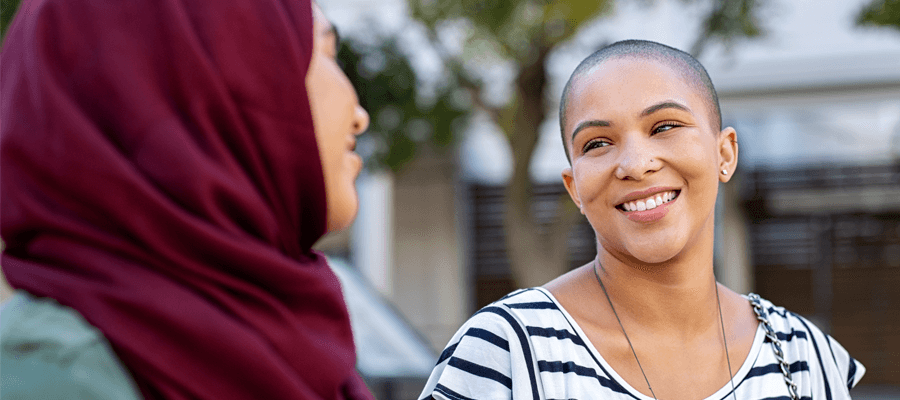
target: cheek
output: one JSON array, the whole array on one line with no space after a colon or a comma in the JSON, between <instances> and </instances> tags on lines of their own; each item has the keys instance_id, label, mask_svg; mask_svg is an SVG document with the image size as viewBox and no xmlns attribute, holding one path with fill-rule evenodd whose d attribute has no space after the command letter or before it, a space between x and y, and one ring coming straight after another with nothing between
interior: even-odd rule
<instances>
[{"instance_id":1,"label":"cheek","mask_svg":"<svg viewBox=\"0 0 900 400\"><path fill-rule=\"evenodd\" d=\"M317 138L323 145L331 145L331 142L340 142L344 141L352 123L352 114L347 113L353 111L352 92L348 92L345 86L346 77L333 64L335 63L322 56L314 55L312 59L306 80L307 94Z\"/></svg>"},{"instance_id":2,"label":"cheek","mask_svg":"<svg viewBox=\"0 0 900 400\"><path fill-rule=\"evenodd\" d=\"M681 151L681 162L676 165L686 182L690 185L691 183L698 184L703 187L707 187L711 186L716 189L718 182L718 170L716 154L710 150L710 146L704 146L700 143L695 143L686 147Z\"/></svg>"},{"instance_id":3,"label":"cheek","mask_svg":"<svg viewBox=\"0 0 900 400\"><path fill-rule=\"evenodd\" d=\"M577 190L582 204L586 206L585 213L589 212L591 208L597 200L602 200L602 195L609 182L609 178L612 174L607 167L600 163L592 160L580 160L573 168Z\"/></svg>"}]
</instances>

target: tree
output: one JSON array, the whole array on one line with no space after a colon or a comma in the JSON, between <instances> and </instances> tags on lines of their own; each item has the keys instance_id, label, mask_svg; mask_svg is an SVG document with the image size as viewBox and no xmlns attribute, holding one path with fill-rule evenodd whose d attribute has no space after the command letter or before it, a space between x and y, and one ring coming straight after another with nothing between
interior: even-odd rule
<instances>
[{"instance_id":1,"label":"tree","mask_svg":"<svg viewBox=\"0 0 900 400\"><path fill-rule=\"evenodd\" d=\"M893 28L900 31L900 0L874 0L862 8L858 14L856 22L858 25L877 26L881 26Z\"/></svg>"},{"instance_id":2,"label":"tree","mask_svg":"<svg viewBox=\"0 0 900 400\"><path fill-rule=\"evenodd\" d=\"M510 258L512 274L517 286L524 287L542 284L567 271L567 234L579 218L577 209L565 195L559 200L558 220L542 234L532 217L529 166L539 138L539 127L547 117L548 103L546 63L551 52L575 33L582 24L608 12L613 4L613 0L456 0L446 1L424 0L408 0L413 18L425 25L432 43L442 56L452 81L469 91L475 107L488 115L506 134L513 156L513 172L505 193L506 202L505 225L507 254ZM697 55L711 40L730 45L737 40L761 35L756 13L762 0L714 0L702 25L702 32L691 50ZM513 85L513 96L507 104L496 105L486 101L484 76L477 72L485 59L513 65L516 75ZM454 25L464 27L466 48L457 52L447 49L441 38L441 32Z\"/></svg>"},{"instance_id":3,"label":"tree","mask_svg":"<svg viewBox=\"0 0 900 400\"><path fill-rule=\"evenodd\" d=\"M0 40L5 37L6 32L11 21L18 7L20 0L0 0Z\"/></svg>"},{"instance_id":4,"label":"tree","mask_svg":"<svg viewBox=\"0 0 900 400\"><path fill-rule=\"evenodd\" d=\"M357 90L361 105L370 113L371 119L370 127L360 140L359 152L365 157L367 167L372 169L386 167L396 172L414 158L420 146L435 146L440 149L455 143L455 133L461 131L470 110L469 106L450 85L431 87L427 94L423 94L423 85L418 80L408 56L402 53L395 37L390 36L365 42L349 38L343 41L338 56L344 70Z\"/></svg>"}]
</instances>

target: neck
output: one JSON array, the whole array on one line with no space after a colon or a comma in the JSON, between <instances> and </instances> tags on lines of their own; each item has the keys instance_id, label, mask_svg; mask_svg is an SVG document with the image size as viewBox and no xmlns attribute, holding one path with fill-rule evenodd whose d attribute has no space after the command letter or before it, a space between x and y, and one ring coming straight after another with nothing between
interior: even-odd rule
<instances>
[{"instance_id":1,"label":"neck","mask_svg":"<svg viewBox=\"0 0 900 400\"><path fill-rule=\"evenodd\" d=\"M719 319L716 295L717 286L714 278L712 260L712 248L711 243L706 250L696 251L693 255L677 258L662 264L650 265L619 258L601 248L597 259L600 264L595 264L599 276L619 316L624 320L630 320L634 325L644 327L658 332L663 331L690 336L719 326Z\"/></svg>"}]
</instances>

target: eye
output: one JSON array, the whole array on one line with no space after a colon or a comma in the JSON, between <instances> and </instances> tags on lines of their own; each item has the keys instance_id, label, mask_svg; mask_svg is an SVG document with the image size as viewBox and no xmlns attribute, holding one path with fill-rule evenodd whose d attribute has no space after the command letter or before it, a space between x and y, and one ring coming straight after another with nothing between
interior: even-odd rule
<instances>
[{"instance_id":1,"label":"eye","mask_svg":"<svg viewBox=\"0 0 900 400\"><path fill-rule=\"evenodd\" d=\"M667 121L659 124L652 129L652 134L655 134L663 132L668 131L675 128L684 126L685 125L674 121Z\"/></svg>"},{"instance_id":2,"label":"eye","mask_svg":"<svg viewBox=\"0 0 900 400\"><path fill-rule=\"evenodd\" d=\"M583 154L595 148L604 147L605 147L611 144L608 141L600 139L592 139L583 146L582 152Z\"/></svg>"}]
</instances>

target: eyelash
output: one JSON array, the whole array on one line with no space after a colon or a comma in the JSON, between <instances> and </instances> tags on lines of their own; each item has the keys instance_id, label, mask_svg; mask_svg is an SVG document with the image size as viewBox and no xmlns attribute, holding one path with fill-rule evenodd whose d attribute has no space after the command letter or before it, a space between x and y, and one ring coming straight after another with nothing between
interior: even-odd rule
<instances>
[{"instance_id":1,"label":"eyelash","mask_svg":"<svg viewBox=\"0 0 900 400\"><path fill-rule=\"evenodd\" d=\"M672 121L664 121L652 129L651 135L668 131L672 129L684 126L685 125L678 122ZM585 144L582 150L582 154L586 153L594 148L603 147L610 145L608 141L600 139L592 139ZM669 128L661 131L659 129L665 127Z\"/></svg>"},{"instance_id":2,"label":"eyelash","mask_svg":"<svg viewBox=\"0 0 900 400\"><path fill-rule=\"evenodd\" d=\"M585 144L582 150L582 154L586 153L591 150L598 147L605 147L609 145L609 142L605 140L599 139L592 139ZM599 146L593 146L595 145L595 144ZM601 144L604 146L600 146Z\"/></svg>"},{"instance_id":3,"label":"eyelash","mask_svg":"<svg viewBox=\"0 0 900 400\"><path fill-rule=\"evenodd\" d=\"M655 134L667 131L675 128L684 126L685 125L674 121L665 121L654 127L651 133L651 134ZM664 127L668 127L670 128L662 131L659 131L659 129Z\"/></svg>"}]
</instances>

